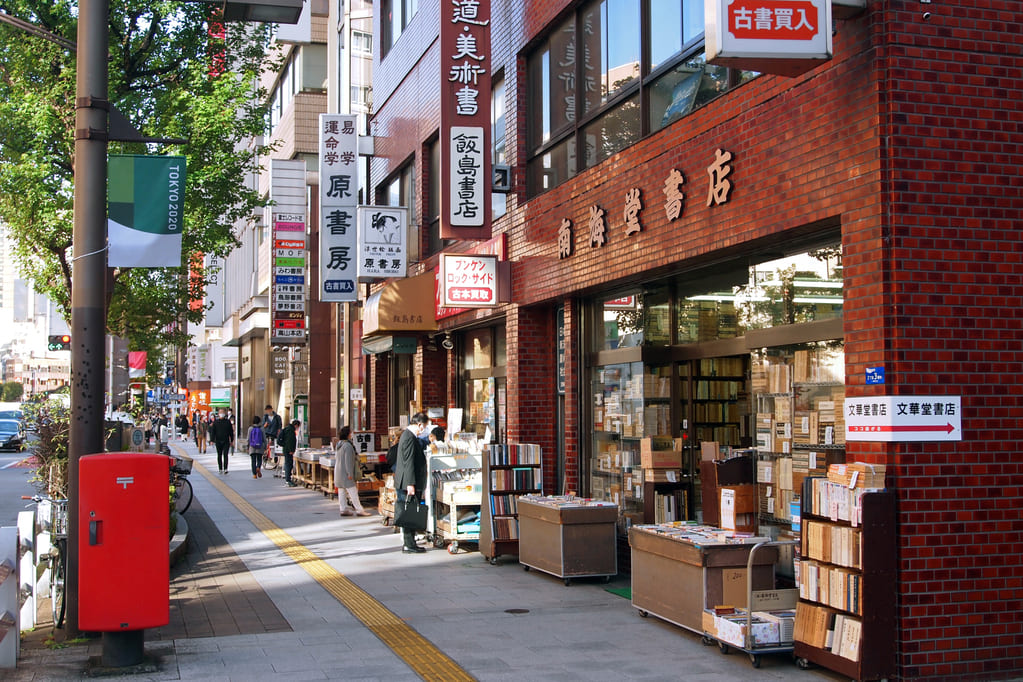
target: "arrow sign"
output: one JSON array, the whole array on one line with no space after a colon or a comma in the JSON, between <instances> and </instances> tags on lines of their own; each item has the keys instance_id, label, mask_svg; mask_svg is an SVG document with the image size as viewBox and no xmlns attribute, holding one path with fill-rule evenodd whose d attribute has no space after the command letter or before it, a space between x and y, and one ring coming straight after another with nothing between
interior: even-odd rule
<instances>
[{"instance_id":1,"label":"arrow sign","mask_svg":"<svg viewBox=\"0 0 1023 682\"><path fill-rule=\"evenodd\" d=\"M961 396L877 396L847 398L843 407L847 441L958 441L962 439L961 413Z\"/></svg>"}]
</instances>

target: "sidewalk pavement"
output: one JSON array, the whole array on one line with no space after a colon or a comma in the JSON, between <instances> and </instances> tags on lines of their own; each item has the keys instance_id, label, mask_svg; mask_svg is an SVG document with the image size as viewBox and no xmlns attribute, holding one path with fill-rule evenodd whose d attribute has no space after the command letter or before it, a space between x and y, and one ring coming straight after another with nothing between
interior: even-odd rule
<instances>
[{"instance_id":1,"label":"sidewalk pavement","mask_svg":"<svg viewBox=\"0 0 1023 682\"><path fill-rule=\"evenodd\" d=\"M251 478L248 455L234 454L226 477L216 473L216 453L198 454L190 441L173 446L197 460L191 479L197 500L185 515L192 533L188 555L172 571L170 625L146 633L146 652L155 661L151 671L130 676L142 680L388 680L420 680L415 668L390 648L405 627L370 630L364 615L379 602L471 676L481 680L701 680L842 679L824 670L799 671L788 656L764 656L757 671L744 654L721 655L716 647L703 646L698 635L653 618L641 618L628 600L607 592L606 587L628 587L628 579L619 577L609 585L581 580L566 587L561 580L534 571L526 572L510 557L491 567L477 551L454 554L432 548L421 556L400 553L401 539L377 517L339 517L336 501L303 487L289 488L267 471L258 481ZM86 675L90 657L98 657L102 648L99 640L57 649L41 643L49 629L42 628L25 638L18 669L4 679L20 681L81 679ZM318 576L337 573L371 596L350 612ZM278 528L259 527L242 511L250 505ZM212 478L231 489L224 494Z\"/></svg>"}]
</instances>

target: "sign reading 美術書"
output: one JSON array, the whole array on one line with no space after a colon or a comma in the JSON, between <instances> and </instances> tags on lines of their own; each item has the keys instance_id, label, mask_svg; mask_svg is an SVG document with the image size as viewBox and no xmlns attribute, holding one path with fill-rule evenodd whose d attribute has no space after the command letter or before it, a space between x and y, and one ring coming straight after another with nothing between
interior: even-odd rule
<instances>
[{"instance_id":1,"label":"sign reading \u7f8e\u8853\u66f8","mask_svg":"<svg viewBox=\"0 0 1023 682\"><path fill-rule=\"evenodd\" d=\"M355 260L358 247L356 217L358 201L358 150L357 117L353 115L319 114L319 185L320 189L319 260L319 300L326 302L352 302L357 300L357 266Z\"/></svg>"},{"instance_id":2,"label":"sign reading \u7f8e\u8853\u66f8","mask_svg":"<svg viewBox=\"0 0 1023 682\"><path fill-rule=\"evenodd\" d=\"M184 214L186 170L186 159L182 156L110 155L108 159L108 267L180 267Z\"/></svg>"}]
</instances>

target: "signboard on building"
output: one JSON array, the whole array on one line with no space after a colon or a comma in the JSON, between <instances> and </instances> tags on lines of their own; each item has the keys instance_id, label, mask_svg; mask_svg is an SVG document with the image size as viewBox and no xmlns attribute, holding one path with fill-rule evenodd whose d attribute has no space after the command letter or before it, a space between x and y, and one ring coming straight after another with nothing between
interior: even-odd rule
<instances>
[{"instance_id":1,"label":"signboard on building","mask_svg":"<svg viewBox=\"0 0 1023 682\"><path fill-rule=\"evenodd\" d=\"M470 308L496 307L498 300L497 256L492 255L459 254L441 254L442 305Z\"/></svg>"},{"instance_id":2,"label":"signboard on building","mask_svg":"<svg viewBox=\"0 0 1023 682\"><path fill-rule=\"evenodd\" d=\"M466 253L471 254L495 256L498 261L506 260L506 235L502 233L489 240L475 244ZM439 320L444 318L453 316L469 309L461 304L454 306L445 306L443 298L443 283L441 273L441 266L436 268L435 304L435 319Z\"/></svg>"},{"instance_id":3,"label":"signboard on building","mask_svg":"<svg viewBox=\"0 0 1023 682\"><path fill-rule=\"evenodd\" d=\"M288 353L285 351L273 351L271 355L271 370L273 378L284 378L288 376Z\"/></svg>"},{"instance_id":4,"label":"signboard on building","mask_svg":"<svg viewBox=\"0 0 1023 682\"><path fill-rule=\"evenodd\" d=\"M814 68L832 56L832 15L831 0L708 0L705 7L705 38L707 61L716 65L733 67L786 76L795 76Z\"/></svg>"},{"instance_id":5,"label":"signboard on building","mask_svg":"<svg viewBox=\"0 0 1023 682\"><path fill-rule=\"evenodd\" d=\"M273 215L272 236L271 331L270 341L275 344L304 343L306 332L306 276L307 252L305 216L301 214L282 214Z\"/></svg>"},{"instance_id":6,"label":"signboard on building","mask_svg":"<svg viewBox=\"0 0 1023 682\"><path fill-rule=\"evenodd\" d=\"M907 441L962 441L961 396L877 396L846 398L844 405L846 430L846 441L867 441L884 442Z\"/></svg>"},{"instance_id":7,"label":"signboard on building","mask_svg":"<svg viewBox=\"0 0 1023 682\"><path fill-rule=\"evenodd\" d=\"M320 207L318 299L325 302L349 302L357 300L356 283L357 276L356 253L358 246L356 227L356 213L358 205L358 152L357 117L352 115L319 114L319 203Z\"/></svg>"},{"instance_id":8,"label":"signboard on building","mask_svg":"<svg viewBox=\"0 0 1023 682\"><path fill-rule=\"evenodd\" d=\"M230 408L232 400L232 391L231 387L215 387L210 389L209 398L209 405L213 408Z\"/></svg>"},{"instance_id":9,"label":"signboard on building","mask_svg":"<svg viewBox=\"0 0 1023 682\"><path fill-rule=\"evenodd\" d=\"M206 305L206 326L211 327L221 327L225 321L224 310L224 290L223 273L224 259L214 254L205 254L204 270L207 282L205 299Z\"/></svg>"},{"instance_id":10,"label":"signboard on building","mask_svg":"<svg viewBox=\"0 0 1023 682\"><path fill-rule=\"evenodd\" d=\"M441 91L440 153L441 205L440 232L442 238L467 240L491 238L491 132L490 107L491 87L490 58L490 0L452 0L442 4L440 27Z\"/></svg>"},{"instance_id":11,"label":"signboard on building","mask_svg":"<svg viewBox=\"0 0 1023 682\"><path fill-rule=\"evenodd\" d=\"M558 307L556 311L557 337L557 368L558 394L563 396L566 392L567 360L567 352L565 330L565 311L564 307Z\"/></svg>"},{"instance_id":12,"label":"signboard on building","mask_svg":"<svg viewBox=\"0 0 1023 682\"><path fill-rule=\"evenodd\" d=\"M406 267L407 209L403 207L373 206L359 206L357 212L358 238L358 278L363 279L406 277Z\"/></svg>"}]
</instances>

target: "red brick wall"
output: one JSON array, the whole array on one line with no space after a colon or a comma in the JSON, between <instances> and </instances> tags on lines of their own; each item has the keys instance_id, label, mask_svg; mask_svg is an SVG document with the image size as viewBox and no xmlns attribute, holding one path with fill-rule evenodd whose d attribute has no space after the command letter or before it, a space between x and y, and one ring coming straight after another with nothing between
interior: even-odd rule
<instances>
[{"instance_id":1,"label":"red brick wall","mask_svg":"<svg viewBox=\"0 0 1023 682\"><path fill-rule=\"evenodd\" d=\"M1022 348L1023 264L1021 169L1020 3L1007 0L868 3L870 9L858 18L837 22L834 60L801 77L758 77L544 195L525 201L524 186L526 109L521 54L571 2L494 0L492 35L494 71L503 70L508 96L508 153L515 172L515 190L494 230L508 233L515 305L507 308L508 342L509 438L542 433L552 452L557 437L529 411L555 404L553 305L566 300L569 355L566 430L567 488L578 487L578 458L590 434L580 433L579 396L583 365L577 343L580 301L611 285L646 281L733 254L778 249L818 225L840 225L844 252L847 394L947 394L963 396L963 440L955 443L849 444L849 459L887 463L899 498L899 675L905 678L956 679L1017 674L1023 667L1023 442ZM415 21L431 15L434 28L408 35L407 55L378 66L389 89L374 118L380 158L374 162L374 182L395 170L437 130L436 105L423 95L439 77L435 45L436 5L430 2ZM706 207L708 168L718 147L733 153L732 194L726 206ZM685 174L686 207L681 219L668 223L663 207L663 182L672 168ZM641 233L626 238L621 216L627 189L642 189ZM590 205L606 209L610 238L604 247L590 248L585 229ZM575 223L575 254L565 261L557 258L556 233L562 217ZM888 384L865 387L864 366L885 365ZM441 322L446 329L486 315L471 313Z\"/></svg>"}]
</instances>

